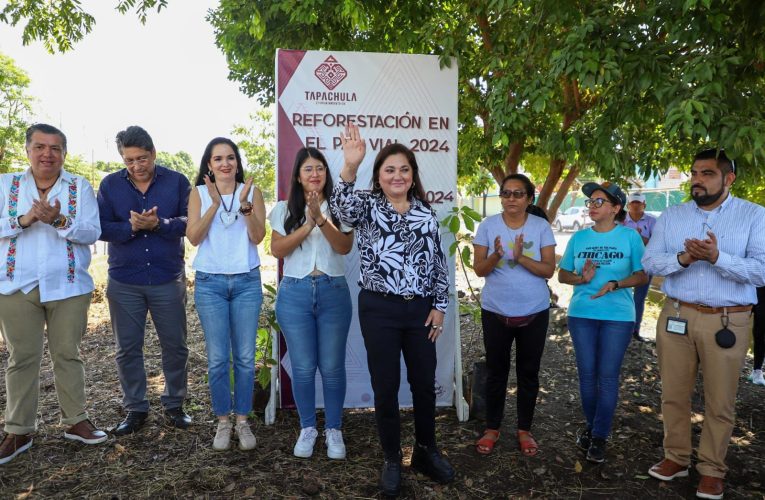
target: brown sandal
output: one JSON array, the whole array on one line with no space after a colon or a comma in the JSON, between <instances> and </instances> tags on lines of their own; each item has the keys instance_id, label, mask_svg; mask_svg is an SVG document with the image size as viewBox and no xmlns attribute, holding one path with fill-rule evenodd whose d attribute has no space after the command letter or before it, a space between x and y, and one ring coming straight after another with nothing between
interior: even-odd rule
<instances>
[{"instance_id":1,"label":"brown sandal","mask_svg":"<svg viewBox=\"0 0 765 500\"><path fill-rule=\"evenodd\" d=\"M490 429L486 429L482 437L477 441L476 446L476 451L480 454L487 455L491 453L495 445L499 438L500 434L498 430Z\"/></svg>"},{"instance_id":2,"label":"brown sandal","mask_svg":"<svg viewBox=\"0 0 765 500\"><path fill-rule=\"evenodd\" d=\"M518 430L517 434L518 438L519 444L520 449L524 455L528 457L532 457L537 454L539 449L537 443L534 439L532 435L529 431Z\"/></svg>"}]
</instances>

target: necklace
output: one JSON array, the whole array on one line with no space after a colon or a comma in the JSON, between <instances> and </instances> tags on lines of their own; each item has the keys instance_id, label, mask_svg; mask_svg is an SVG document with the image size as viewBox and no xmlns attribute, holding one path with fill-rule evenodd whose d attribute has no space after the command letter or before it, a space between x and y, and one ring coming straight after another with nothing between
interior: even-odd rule
<instances>
[{"instance_id":1,"label":"necklace","mask_svg":"<svg viewBox=\"0 0 765 500\"><path fill-rule=\"evenodd\" d=\"M34 181L35 183L36 188L41 195L43 195L55 185L58 180L59 176L60 178L60 173L49 186L42 188L38 185L36 180Z\"/></svg>"},{"instance_id":2,"label":"necklace","mask_svg":"<svg viewBox=\"0 0 765 500\"><path fill-rule=\"evenodd\" d=\"M508 237L508 241L507 246L510 253L511 253L511 257L508 261L509 266L512 270L517 264L512 256L512 254L514 251L515 242L515 238L510 230L517 231L521 234L523 234L523 231L528 220L528 214L524 214L524 219L523 223L520 228L516 229L512 229L505 220L503 215L502 221L507 233ZM525 248L526 242L523 243ZM523 249L520 251L523 252Z\"/></svg>"},{"instance_id":3,"label":"necklace","mask_svg":"<svg viewBox=\"0 0 765 500\"><path fill-rule=\"evenodd\" d=\"M221 212L219 216L222 223L223 223L224 227L228 227L234 223L238 218L238 214L233 211L233 207L238 184L235 187L232 197L230 206L227 206L226 203L217 186L217 184L214 184L216 190L221 199L221 203L223 206L223 212Z\"/></svg>"}]
</instances>

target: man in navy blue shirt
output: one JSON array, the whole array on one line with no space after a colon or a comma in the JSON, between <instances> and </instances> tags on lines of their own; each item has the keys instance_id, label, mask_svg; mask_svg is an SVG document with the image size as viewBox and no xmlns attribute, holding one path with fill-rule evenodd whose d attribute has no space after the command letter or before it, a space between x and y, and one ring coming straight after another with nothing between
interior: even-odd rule
<instances>
[{"instance_id":1,"label":"man in navy blue shirt","mask_svg":"<svg viewBox=\"0 0 765 500\"><path fill-rule=\"evenodd\" d=\"M181 408L187 391L186 300L186 284L184 268L184 240L190 184L183 174L155 165L156 152L151 137L142 127L132 126L117 134L116 143L126 168L106 176L100 184L98 199L102 231L100 239L108 242L109 264L107 292L111 320L117 346L116 360L123 393L123 404L127 412L125 419L113 431L117 436L136 432L144 423L148 415L149 403L146 394L147 384L143 353L147 313L151 313L160 344L165 387L161 399L167 421L176 427L187 428L192 420Z\"/></svg>"}]
</instances>

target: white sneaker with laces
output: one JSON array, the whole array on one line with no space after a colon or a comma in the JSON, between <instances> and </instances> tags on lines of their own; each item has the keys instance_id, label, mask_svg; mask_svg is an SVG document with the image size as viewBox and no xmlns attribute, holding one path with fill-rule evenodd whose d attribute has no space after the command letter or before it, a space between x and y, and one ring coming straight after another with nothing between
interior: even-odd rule
<instances>
[{"instance_id":1,"label":"white sneaker with laces","mask_svg":"<svg viewBox=\"0 0 765 500\"><path fill-rule=\"evenodd\" d=\"M341 430L337 429L325 429L324 433L328 459L346 459L346 448L343 439Z\"/></svg>"},{"instance_id":2,"label":"white sneaker with laces","mask_svg":"<svg viewBox=\"0 0 765 500\"><path fill-rule=\"evenodd\" d=\"M229 449L230 445L232 427L234 427L230 421L219 421L213 443L213 449L217 451L224 451Z\"/></svg>"},{"instance_id":3,"label":"white sneaker with laces","mask_svg":"<svg viewBox=\"0 0 765 500\"><path fill-rule=\"evenodd\" d=\"M234 429L237 435L239 442L239 449L245 451L254 449L256 445L256 439L247 421L238 421Z\"/></svg>"},{"instance_id":4,"label":"white sneaker with laces","mask_svg":"<svg viewBox=\"0 0 765 500\"><path fill-rule=\"evenodd\" d=\"M753 384L758 385L765 386L765 378L761 369L759 370L753 370L750 376L750 379Z\"/></svg>"},{"instance_id":5,"label":"white sneaker with laces","mask_svg":"<svg viewBox=\"0 0 765 500\"><path fill-rule=\"evenodd\" d=\"M302 458L308 458L312 456L313 450L318 433L315 427L307 427L302 429L293 451L294 456Z\"/></svg>"}]
</instances>

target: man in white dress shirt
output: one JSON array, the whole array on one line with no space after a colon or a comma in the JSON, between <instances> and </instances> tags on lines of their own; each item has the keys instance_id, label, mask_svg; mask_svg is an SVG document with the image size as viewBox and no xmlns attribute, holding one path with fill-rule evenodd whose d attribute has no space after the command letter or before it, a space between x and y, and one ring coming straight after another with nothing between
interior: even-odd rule
<instances>
[{"instance_id":1,"label":"man in white dress shirt","mask_svg":"<svg viewBox=\"0 0 765 500\"><path fill-rule=\"evenodd\" d=\"M46 329L56 389L61 411L61 423L67 426L64 438L97 445L108 437L91 423L86 412L84 367L79 355L79 346L87 325L87 316L94 284L87 271L91 257L89 246L98 239L100 228L97 205L93 189L85 179L62 170L66 153L66 138L61 131L49 125L35 124L26 131L26 148L30 169L0 175L0 273L0 327L9 355L5 376L6 384L5 436L0 445L0 464L7 463L32 445L32 433L36 431L39 393L39 375Z\"/></svg>"},{"instance_id":2,"label":"man in white dress shirt","mask_svg":"<svg viewBox=\"0 0 765 500\"><path fill-rule=\"evenodd\" d=\"M691 400L699 367L703 374L705 402L703 427L698 448L697 470L701 476L696 495L701 498L718 499L723 497L723 481L727 471L725 459L735 420L735 402L739 378L748 348L752 306L757 303L756 287L765 285L765 208L732 196L729 190L736 177L735 165L722 150L710 149L696 154L691 170L691 193L693 200L667 209L658 219L642 261L646 273L665 277L662 288L667 298L657 325L657 348L662 387L662 408L664 427L664 459L649 469L650 476L666 481L687 476L692 452L691 425Z\"/></svg>"}]
</instances>

